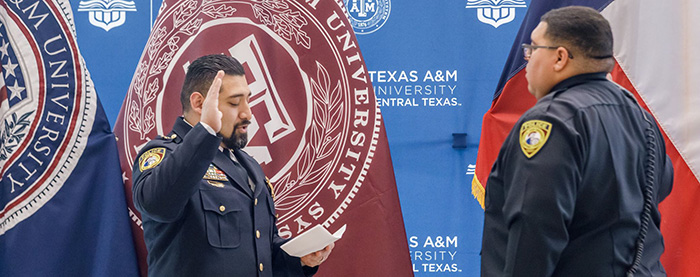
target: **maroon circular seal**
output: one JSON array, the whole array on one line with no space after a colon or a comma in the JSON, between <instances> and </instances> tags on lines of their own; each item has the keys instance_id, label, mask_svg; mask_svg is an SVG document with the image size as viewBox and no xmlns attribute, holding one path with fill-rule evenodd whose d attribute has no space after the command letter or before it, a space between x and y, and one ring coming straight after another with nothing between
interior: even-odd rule
<instances>
[{"instance_id":1,"label":"maroon circular seal","mask_svg":"<svg viewBox=\"0 0 700 277\"><path fill-rule=\"evenodd\" d=\"M131 166L138 151L151 137L167 133L181 111L179 96L188 63L203 55L221 53L233 56L243 64L252 94L250 101L254 117L249 128L249 144L244 150L256 158L273 184L280 235L288 238L320 223L327 228L339 218L361 188L373 157L380 131L380 116L359 48L346 16L341 12L342 2L313 0L299 1L268 0L252 1L178 1L169 7L162 8L134 77L115 129L122 152L122 168L126 178L130 180Z\"/></svg>"}]
</instances>

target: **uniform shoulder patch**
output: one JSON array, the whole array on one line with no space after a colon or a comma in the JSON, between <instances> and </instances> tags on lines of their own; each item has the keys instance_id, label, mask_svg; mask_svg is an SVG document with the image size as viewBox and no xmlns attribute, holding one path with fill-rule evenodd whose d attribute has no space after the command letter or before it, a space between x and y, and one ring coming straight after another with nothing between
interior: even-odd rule
<instances>
[{"instance_id":1,"label":"uniform shoulder patch","mask_svg":"<svg viewBox=\"0 0 700 277\"><path fill-rule=\"evenodd\" d=\"M525 122L521 125L520 132L520 143L521 149L526 157L529 158L533 157L545 144L551 132L552 124L548 122L540 120L530 120Z\"/></svg>"},{"instance_id":2,"label":"uniform shoulder patch","mask_svg":"<svg viewBox=\"0 0 700 277\"><path fill-rule=\"evenodd\" d=\"M150 149L142 154L139 158L139 167L140 171L144 171L152 168L158 165L162 160L165 154L165 148L161 147Z\"/></svg>"}]
</instances>

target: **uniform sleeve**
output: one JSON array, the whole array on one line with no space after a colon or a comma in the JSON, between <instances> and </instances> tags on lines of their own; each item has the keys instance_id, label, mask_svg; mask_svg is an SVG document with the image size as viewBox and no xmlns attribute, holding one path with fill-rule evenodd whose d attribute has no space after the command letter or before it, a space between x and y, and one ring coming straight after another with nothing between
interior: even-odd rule
<instances>
[{"instance_id":1,"label":"uniform sleeve","mask_svg":"<svg viewBox=\"0 0 700 277\"><path fill-rule=\"evenodd\" d=\"M657 155L657 160L656 164L661 166L656 172L658 180L659 180L656 188L656 203L658 204L662 202L670 193L672 189L673 185L674 175L674 171L671 159L666 153L666 147L664 139L662 134L660 133L658 125L655 125L656 135L656 149L655 153L662 153L659 158ZM647 114L648 117L653 117L649 114Z\"/></svg>"},{"instance_id":2,"label":"uniform sleeve","mask_svg":"<svg viewBox=\"0 0 700 277\"><path fill-rule=\"evenodd\" d=\"M153 167L141 171L139 156L135 162L134 169L133 198L135 207L142 213L157 221L164 222L171 222L176 220L180 215L190 197L197 191L198 185L212 161L220 143L221 139L208 133L201 124L197 124L187 134L179 145L172 150L167 148L161 161ZM156 144L149 148L154 149L160 146ZM141 155L148 152L147 148Z\"/></svg>"},{"instance_id":3,"label":"uniform sleeve","mask_svg":"<svg viewBox=\"0 0 700 277\"><path fill-rule=\"evenodd\" d=\"M275 233L273 239L273 262L275 263L273 276L292 276L296 277L309 276L313 276L317 271L319 267L312 267L302 266L301 259L297 257L290 256L285 251L280 248L287 240L280 237L277 233L277 229L275 226Z\"/></svg>"},{"instance_id":4,"label":"uniform sleeve","mask_svg":"<svg viewBox=\"0 0 700 277\"><path fill-rule=\"evenodd\" d=\"M541 114L538 118L523 119L518 138L513 140L507 148L509 160L504 161L504 169L510 172L504 181L505 203L502 210L508 231L504 271L507 276L550 276L553 272L561 253L567 244L569 237L567 228L573 217L577 188L581 178L580 168L583 162L581 142L578 134L561 121ZM549 123L549 131L545 130Z\"/></svg>"},{"instance_id":5,"label":"uniform sleeve","mask_svg":"<svg viewBox=\"0 0 700 277\"><path fill-rule=\"evenodd\" d=\"M665 160L664 167L661 172L660 183L658 187L657 198L657 204L662 202L670 193L672 189L674 177L674 171L671 160L668 156L662 158L666 159Z\"/></svg>"},{"instance_id":6,"label":"uniform sleeve","mask_svg":"<svg viewBox=\"0 0 700 277\"><path fill-rule=\"evenodd\" d=\"M301 259L297 257L291 256L281 249L281 246L289 240L280 237L276 223L276 217L273 216L272 229L272 249L273 271L273 276L285 276L296 277L313 276L318 270L319 266L313 267L302 266ZM272 198L270 197L268 201L272 202ZM275 214L273 205L273 210L272 214Z\"/></svg>"}]
</instances>

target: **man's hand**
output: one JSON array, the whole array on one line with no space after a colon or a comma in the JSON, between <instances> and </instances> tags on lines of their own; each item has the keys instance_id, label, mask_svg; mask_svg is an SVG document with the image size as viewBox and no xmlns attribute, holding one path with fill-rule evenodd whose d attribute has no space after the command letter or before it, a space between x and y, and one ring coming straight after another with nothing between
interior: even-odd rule
<instances>
[{"instance_id":1,"label":"man's hand","mask_svg":"<svg viewBox=\"0 0 700 277\"><path fill-rule=\"evenodd\" d=\"M301 258L301 261L304 266L312 267L316 267L322 263L327 259L331 252L334 247L334 243L331 243L323 249L307 255Z\"/></svg>"},{"instance_id":2,"label":"man's hand","mask_svg":"<svg viewBox=\"0 0 700 277\"><path fill-rule=\"evenodd\" d=\"M206 124L211 127L214 131L218 133L222 126L222 112L218 109L219 103L219 93L224 75L225 75L223 70L220 70L215 77L209 89L202 105L202 109L200 121Z\"/></svg>"}]
</instances>

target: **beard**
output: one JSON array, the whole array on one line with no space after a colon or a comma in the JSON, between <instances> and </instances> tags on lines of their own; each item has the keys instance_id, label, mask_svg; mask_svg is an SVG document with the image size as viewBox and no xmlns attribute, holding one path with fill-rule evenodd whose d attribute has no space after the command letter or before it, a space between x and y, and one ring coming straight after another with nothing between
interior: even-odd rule
<instances>
[{"instance_id":1,"label":"beard","mask_svg":"<svg viewBox=\"0 0 700 277\"><path fill-rule=\"evenodd\" d=\"M235 125L231 135L228 137L223 137L222 141L227 148L232 150L236 150L244 148L248 142L247 133L237 133L236 131L241 125L246 124L250 124L250 121L245 120L245 121Z\"/></svg>"}]
</instances>

